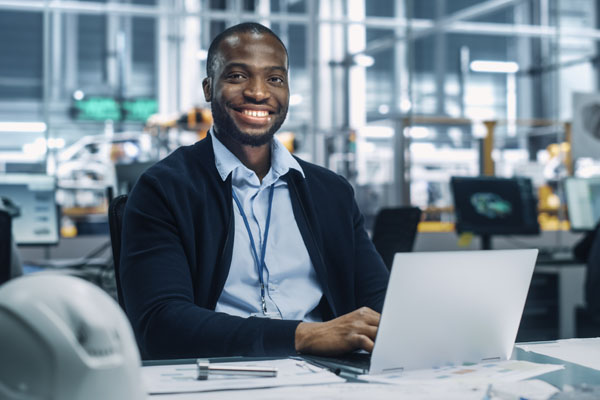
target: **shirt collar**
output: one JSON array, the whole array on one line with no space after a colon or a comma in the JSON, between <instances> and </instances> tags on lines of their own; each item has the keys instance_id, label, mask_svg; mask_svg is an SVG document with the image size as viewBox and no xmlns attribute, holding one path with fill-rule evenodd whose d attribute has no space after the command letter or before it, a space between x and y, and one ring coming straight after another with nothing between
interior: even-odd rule
<instances>
[{"instance_id":1,"label":"shirt collar","mask_svg":"<svg viewBox=\"0 0 600 400\"><path fill-rule=\"evenodd\" d=\"M248 169L214 134L213 129L210 129L209 134L211 135L216 167L222 180L225 181L230 174L237 168ZM298 162L278 139L275 136L271 145L271 171L277 178L286 174L291 169L295 169L305 178L303 170Z\"/></svg>"}]
</instances>

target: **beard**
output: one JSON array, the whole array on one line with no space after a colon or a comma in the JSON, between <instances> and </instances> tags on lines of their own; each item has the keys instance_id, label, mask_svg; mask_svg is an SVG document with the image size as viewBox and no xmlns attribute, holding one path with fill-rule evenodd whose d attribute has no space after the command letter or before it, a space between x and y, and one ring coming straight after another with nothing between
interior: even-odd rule
<instances>
[{"instance_id":1,"label":"beard","mask_svg":"<svg viewBox=\"0 0 600 400\"><path fill-rule=\"evenodd\" d=\"M272 125L266 132L259 134L250 134L242 131L236 124L230 115L226 112L225 108L218 101L211 101L211 109L215 125L221 134L227 135L237 142L243 145L248 145L254 147L259 147L270 142L285 120L288 108L287 105L281 109L279 115L278 113Z\"/></svg>"}]
</instances>

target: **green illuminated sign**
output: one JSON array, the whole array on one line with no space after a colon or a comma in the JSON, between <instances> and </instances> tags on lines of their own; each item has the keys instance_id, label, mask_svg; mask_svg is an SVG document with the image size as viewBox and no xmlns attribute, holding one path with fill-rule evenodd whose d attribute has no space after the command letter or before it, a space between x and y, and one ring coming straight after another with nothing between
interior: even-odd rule
<instances>
[{"instance_id":1,"label":"green illuminated sign","mask_svg":"<svg viewBox=\"0 0 600 400\"><path fill-rule=\"evenodd\" d=\"M153 114L157 113L158 109L158 105L156 99L132 99L130 100L124 100L122 103L122 108L124 112L124 120L131 121L145 121Z\"/></svg>"},{"instance_id":2,"label":"green illuminated sign","mask_svg":"<svg viewBox=\"0 0 600 400\"><path fill-rule=\"evenodd\" d=\"M136 121L145 122L150 116L158 111L158 105L155 99L146 98L118 100L110 97L88 97L74 102L74 118L78 120L97 121L113 120L114 121Z\"/></svg>"},{"instance_id":3,"label":"green illuminated sign","mask_svg":"<svg viewBox=\"0 0 600 400\"><path fill-rule=\"evenodd\" d=\"M121 120L122 113L118 102L114 98L94 97L90 97L85 99L75 101L74 108L75 106L75 118L79 120L92 120L96 121L113 120Z\"/></svg>"}]
</instances>

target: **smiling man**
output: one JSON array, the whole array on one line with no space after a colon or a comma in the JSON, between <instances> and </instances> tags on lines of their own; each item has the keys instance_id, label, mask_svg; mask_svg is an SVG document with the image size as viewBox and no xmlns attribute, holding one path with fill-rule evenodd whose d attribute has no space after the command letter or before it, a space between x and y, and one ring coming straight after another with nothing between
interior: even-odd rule
<instances>
[{"instance_id":1,"label":"smiling man","mask_svg":"<svg viewBox=\"0 0 600 400\"><path fill-rule=\"evenodd\" d=\"M355 203L351 186L341 177L330 171L294 157L273 137L287 116L289 98L287 50L279 38L268 28L253 22L231 27L216 37L210 47L207 62L207 77L203 82L204 98L211 103L214 125L206 139L192 146L182 147L147 171L131 192L124 215L121 265L121 284L127 312L144 358L184 358L237 355L257 356L305 353L325 355L341 354L357 349L372 350L389 274L364 230L363 219Z\"/></svg>"}]
</instances>

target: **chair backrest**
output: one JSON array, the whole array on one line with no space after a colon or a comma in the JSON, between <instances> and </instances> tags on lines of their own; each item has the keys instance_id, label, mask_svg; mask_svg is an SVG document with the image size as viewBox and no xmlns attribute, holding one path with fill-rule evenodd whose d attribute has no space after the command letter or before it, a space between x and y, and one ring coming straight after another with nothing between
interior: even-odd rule
<instances>
[{"instance_id":1,"label":"chair backrest","mask_svg":"<svg viewBox=\"0 0 600 400\"><path fill-rule=\"evenodd\" d=\"M0 284L3 284L11 278L11 231L12 233L11 224L11 217L9 213L3 210L0 210Z\"/></svg>"},{"instance_id":2,"label":"chair backrest","mask_svg":"<svg viewBox=\"0 0 600 400\"><path fill-rule=\"evenodd\" d=\"M399 207L397 208L385 208L380 210L376 217L373 232L373 242L377 250L381 256L389 270L392 266L394 254L398 252L408 252L412 251L416 236L418 224L421 218L421 210L417 207Z\"/></svg>"},{"instance_id":3,"label":"chair backrest","mask_svg":"<svg viewBox=\"0 0 600 400\"><path fill-rule=\"evenodd\" d=\"M108 217L111 241L116 283L117 293L119 303L124 311L125 309L120 280L120 258L121 248L122 226L123 215L127 199L127 195L119 195L110 202L108 212Z\"/></svg>"}]
</instances>

